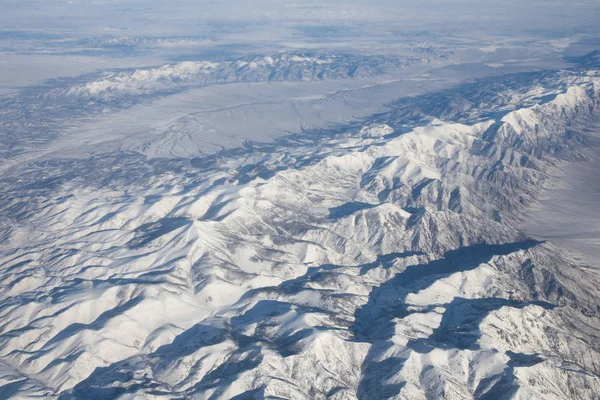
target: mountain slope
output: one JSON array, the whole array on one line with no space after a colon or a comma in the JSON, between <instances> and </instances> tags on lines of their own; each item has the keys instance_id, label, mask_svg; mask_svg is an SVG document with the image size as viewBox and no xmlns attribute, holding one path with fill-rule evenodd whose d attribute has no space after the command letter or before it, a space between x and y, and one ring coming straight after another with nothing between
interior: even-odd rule
<instances>
[{"instance_id":1,"label":"mountain slope","mask_svg":"<svg viewBox=\"0 0 600 400\"><path fill-rule=\"evenodd\" d=\"M30 165L17 177L4 178L7 195L0 205L4 222L2 256L0 348L3 396L56 396L60 398L336 398L593 398L600 390L599 365L597 270L578 264L550 243L535 241L518 232L518 223L563 162L583 159L583 147L597 145L600 75L594 68L518 75L488 79L440 93L399 101L391 111L330 136L318 131L298 139L288 138L271 145L250 144L245 148L191 160L148 160L136 153L101 153L90 160L50 160Z\"/></svg>"}]
</instances>

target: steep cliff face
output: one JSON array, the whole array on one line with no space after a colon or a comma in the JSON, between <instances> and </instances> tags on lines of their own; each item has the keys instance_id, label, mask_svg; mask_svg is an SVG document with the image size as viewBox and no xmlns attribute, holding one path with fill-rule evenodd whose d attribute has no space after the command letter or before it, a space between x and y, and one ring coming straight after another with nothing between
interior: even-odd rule
<instances>
[{"instance_id":1,"label":"steep cliff face","mask_svg":"<svg viewBox=\"0 0 600 400\"><path fill-rule=\"evenodd\" d=\"M70 159L34 166L6 183L12 188L0 211L8 223L3 228L0 346L3 392L76 398L292 398L296 399L407 398L593 398L600 390L598 315L600 277L595 269L577 263L552 244L525 237L516 226L564 162L582 160L585 147L599 144L592 132L599 126L600 74L589 65L582 69L488 79L444 92L397 102L393 110L333 135L312 135L193 160L149 161L134 153L108 153L88 160Z\"/></svg>"}]
</instances>

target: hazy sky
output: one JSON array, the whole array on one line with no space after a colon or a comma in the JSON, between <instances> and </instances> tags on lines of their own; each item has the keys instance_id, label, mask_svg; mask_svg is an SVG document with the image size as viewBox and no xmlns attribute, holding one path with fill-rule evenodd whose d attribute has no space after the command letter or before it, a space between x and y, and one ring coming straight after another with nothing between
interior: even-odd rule
<instances>
[{"instance_id":1,"label":"hazy sky","mask_svg":"<svg viewBox=\"0 0 600 400\"><path fill-rule=\"evenodd\" d=\"M392 0L363 1L351 0L258 0L200 1L184 0L168 1L112 0L3 0L0 21L1 30L9 30L87 34L98 34L114 32L149 35L191 35L207 33L207 24L264 24L317 25L360 24L376 22L397 26L421 26L426 29L456 28L469 29L468 23L478 26L495 25L499 29L594 29L600 20L600 6L598 0L577 0L573 1L555 0L481 0L422 0L418 1Z\"/></svg>"}]
</instances>

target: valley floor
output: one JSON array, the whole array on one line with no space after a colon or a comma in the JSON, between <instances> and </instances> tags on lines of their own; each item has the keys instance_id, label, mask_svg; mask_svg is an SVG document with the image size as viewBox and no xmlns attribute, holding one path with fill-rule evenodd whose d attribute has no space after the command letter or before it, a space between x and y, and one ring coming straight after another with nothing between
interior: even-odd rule
<instances>
[{"instance_id":1,"label":"valley floor","mask_svg":"<svg viewBox=\"0 0 600 400\"><path fill-rule=\"evenodd\" d=\"M538 203L527 213L525 222L522 227L523 231L535 238L549 241L571 252L575 258L595 269L600 269L600 148L592 147L586 153L588 159L584 161L566 164L561 167L555 182L541 197Z\"/></svg>"}]
</instances>

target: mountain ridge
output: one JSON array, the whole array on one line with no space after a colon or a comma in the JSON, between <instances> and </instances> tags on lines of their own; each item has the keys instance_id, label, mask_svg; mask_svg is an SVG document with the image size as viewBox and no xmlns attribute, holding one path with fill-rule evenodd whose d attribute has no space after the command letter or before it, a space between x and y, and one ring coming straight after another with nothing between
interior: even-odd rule
<instances>
[{"instance_id":1,"label":"mountain ridge","mask_svg":"<svg viewBox=\"0 0 600 400\"><path fill-rule=\"evenodd\" d=\"M158 160L139 165L135 154L121 156L135 168L122 175L117 167L99 172L96 184L60 178L63 171L89 161L46 162L47 170L19 177L25 190L2 202L0 212L14 222L3 230L4 244L0 338L0 354L6 364L1 392L53 396L60 398L237 398L474 398L586 398L600 391L600 381L596 363L600 347L594 334L598 327L597 272L580 265L550 243L534 241L520 233L517 223L552 179L552 168L584 158L581 148L599 143L588 131L597 128L600 99L600 77L595 69L577 69L490 79L426 97L400 100L391 111L332 135L267 145L253 144L233 157L212 156L220 163L204 169L172 160L162 171ZM39 194L37 203L26 202L34 192Z\"/></svg>"}]
</instances>

